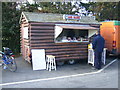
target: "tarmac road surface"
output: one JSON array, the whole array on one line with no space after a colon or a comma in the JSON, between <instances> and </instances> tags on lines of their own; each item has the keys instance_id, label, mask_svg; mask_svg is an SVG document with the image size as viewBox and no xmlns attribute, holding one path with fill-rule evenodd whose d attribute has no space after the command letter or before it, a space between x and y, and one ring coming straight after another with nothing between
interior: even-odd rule
<instances>
[{"instance_id":1,"label":"tarmac road surface","mask_svg":"<svg viewBox=\"0 0 120 90\"><path fill-rule=\"evenodd\" d=\"M115 57L111 57L106 60L106 64L107 65L103 66L103 69L99 71L97 70L92 70L91 68L92 66L87 64L86 62L80 62L73 65L70 65L66 64L62 66L57 66L57 70L55 72L54 70L50 72L45 70L39 71L33 71L31 65L29 64L20 57L16 59L16 60L18 67L17 71L15 72L11 72L7 70L3 70L2 73L2 82L0 85L1 86L4 88L118 88L118 62L119 62Z\"/></svg>"}]
</instances>

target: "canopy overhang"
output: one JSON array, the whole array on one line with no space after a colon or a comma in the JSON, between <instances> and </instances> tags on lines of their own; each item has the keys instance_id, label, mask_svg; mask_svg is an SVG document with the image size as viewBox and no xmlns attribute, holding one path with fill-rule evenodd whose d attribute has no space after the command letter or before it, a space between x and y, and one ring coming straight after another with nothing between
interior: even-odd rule
<instances>
[{"instance_id":1,"label":"canopy overhang","mask_svg":"<svg viewBox=\"0 0 120 90\"><path fill-rule=\"evenodd\" d=\"M87 29L90 30L90 29L94 30L98 29L97 30L100 28L93 27L89 25L56 25L59 27L67 29L85 29L83 30Z\"/></svg>"}]
</instances>

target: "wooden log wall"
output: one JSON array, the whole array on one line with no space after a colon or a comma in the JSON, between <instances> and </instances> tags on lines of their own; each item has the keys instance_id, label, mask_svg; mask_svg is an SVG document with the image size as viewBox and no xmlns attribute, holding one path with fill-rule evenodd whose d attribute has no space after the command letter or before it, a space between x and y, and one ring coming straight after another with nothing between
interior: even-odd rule
<instances>
[{"instance_id":1,"label":"wooden log wall","mask_svg":"<svg viewBox=\"0 0 120 90\"><path fill-rule=\"evenodd\" d=\"M24 16L23 16L21 20L20 32L21 36L20 42L21 44L21 53L24 59L27 60L28 60L29 56L28 58L28 54L30 50L29 45L30 47L29 38L27 39L23 38L23 33L24 33L23 29L24 27L28 27L29 29L29 24L26 20ZM29 35L29 31L28 34ZM30 36L28 36L28 37L29 37Z\"/></svg>"},{"instance_id":2,"label":"wooden log wall","mask_svg":"<svg viewBox=\"0 0 120 90\"><path fill-rule=\"evenodd\" d=\"M40 22L42 23L37 23L31 22L30 25L31 26L30 31L30 45L31 49L45 49L45 54L48 55L55 55L57 61L58 60L63 60L78 59L82 59L87 58L88 52L87 47L88 43L87 42L77 43L72 42L66 43L55 43L54 40L54 32L55 34L54 30L55 24L59 24L57 23L46 23Z\"/></svg>"}]
</instances>

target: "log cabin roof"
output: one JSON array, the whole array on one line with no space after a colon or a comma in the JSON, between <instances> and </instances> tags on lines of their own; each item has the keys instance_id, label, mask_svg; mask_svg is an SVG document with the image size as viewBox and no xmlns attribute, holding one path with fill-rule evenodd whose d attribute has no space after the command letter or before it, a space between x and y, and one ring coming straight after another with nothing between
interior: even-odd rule
<instances>
[{"instance_id":1,"label":"log cabin roof","mask_svg":"<svg viewBox=\"0 0 120 90\"><path fill-rule=\"evenodd\" d=\"M93 17L91 17L81 16L81 19L78 21L69 21L71 20L67 21L63 19L63 14L59 14L47 13L43 13L29 12L22 12L20 20L20 24L21 22L22 17L24 17L25 18L27 22L56 22L71 23L77 23L92 24L101 24L99 22L93 19Z\"/></svg>"}]
</instances>

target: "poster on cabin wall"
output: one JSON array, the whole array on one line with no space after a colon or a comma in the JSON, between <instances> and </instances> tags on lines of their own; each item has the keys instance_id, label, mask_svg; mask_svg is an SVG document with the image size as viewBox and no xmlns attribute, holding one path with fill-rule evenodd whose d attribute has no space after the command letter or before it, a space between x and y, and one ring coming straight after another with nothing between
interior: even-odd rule
<instances>
[{"instance_id":1,"label":"poster on cabin wall","mask_svg":"<svg viewBox=\"0 0 120 90\"><path fill-rule=\"evenodd\" d=\"M28 27L24 27L23 30L23 38L28 39Z\"/></svg>"},{"instance_id":2,"label":"poster on cabin wall","mask_svg":"<svg viewBox=\"0 0 120 90\"><path fill-rule=\"evenodd\" d=\"M43 49L33 49L31 50L32 54L32 60L33 70L42 70L46 69L46 65L45 56L45 50Z\"/></svg>"}]
</instances>

